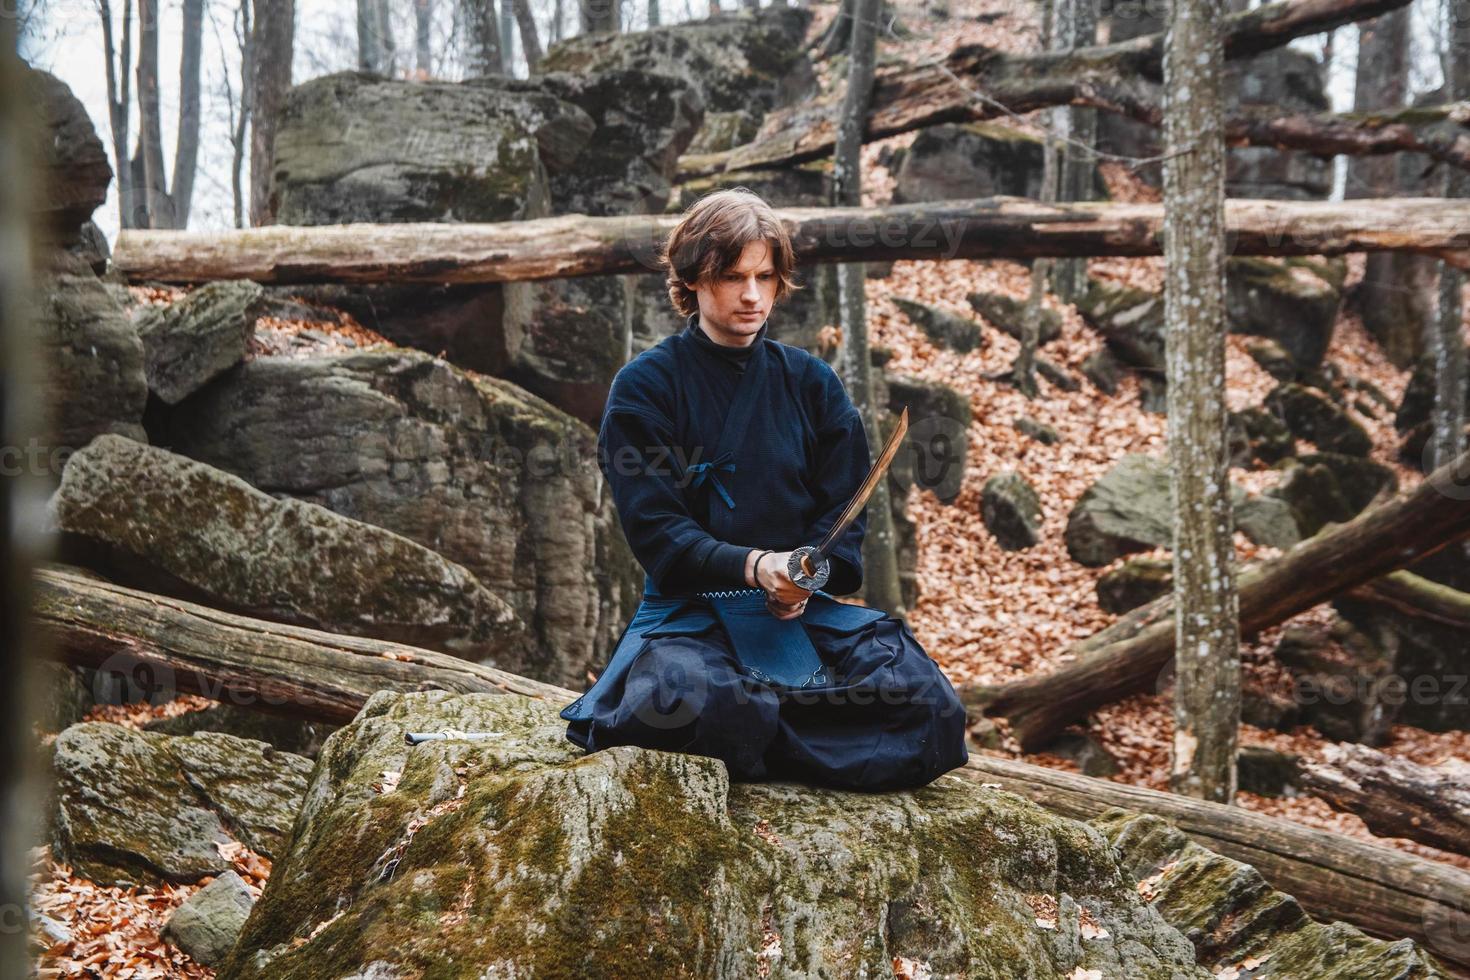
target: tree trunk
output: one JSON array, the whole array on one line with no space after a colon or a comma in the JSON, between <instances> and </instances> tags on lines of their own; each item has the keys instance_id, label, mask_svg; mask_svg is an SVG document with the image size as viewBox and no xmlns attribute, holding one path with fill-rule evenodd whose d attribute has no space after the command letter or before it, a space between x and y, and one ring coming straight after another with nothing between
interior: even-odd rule
<instances>
[{"instance_id":1,"label":"tree trunk","mask_svg":"<svg viewBox=\"0 0 1470 980\"><path fill-rule=\"evenodd\" d=\"M583 33L617 33L620 29L620 0L581 0L580 7L582 21L581 28Z\"/></svg>"},{"instance_id":2,"label":"tree trunk","mask_svg":"<svg viewBox=\"0 0 1470 980\"><path fill-rule=\"evenodd\" d=\"M434 689L462 692L512 692L542 698L561 706L577 696L563 689L447 655L405 645L258 620L167 597L114 585L56 565L35 572L33 617L49 640L52 657L76 666L151 678L151 684L165 693L193 693L240 706L341 724L351 720L370 696L378 690L412 691Z\"/></svg>"},{"instance_id":3,"label":"tree trunk","mask_svg":"<svg viewBox=\"0 0 1470 980\"><path fill-rule=\"evenodd\" d=\"M98 0L104 42L106 85L115 174L117 180L120 228L138 227L139 210L129 164L129 122L131 107L131 56L132 0L124 0L122 11L122 39L120 57L115 67L114 38L110 0Z\"/></svg>"},{"instance_id":4,"label":"tree trunk","mask_svg":"<svg viewBox=\"0 0 1470 980\"><path fill-rule=\"evenodd\" d=\"M1470 874L1449 865L1243 809L1054 770L1021 762L972 754L969 763L954 774L983 783L994 783L1065 816L1086 821L1113 807L1162 816L1204 847L1252 866L1275 888L1292 895L1310 915L1322 921L1343 920L1375 936L1394 940L1410 937L1463 971L1470 966L1470 949L1463 936L1466 896L1470 894Z\"/></svg>"},{"instance_id":5,"label":"tree trunk","mask_svg":"<svg viewBox=\"0 0 1470 980\"><path fill-rule=\"evenodd\" d=\"M556 44L563 40L564 24L564 17L563 0L553 0L553 11L550 32L550 44Z\"/></svg>"},{"instance_id":6,"label":"tree trunk","mask_svg":"<svg viewBox=\"0 0 1470 980\"><path fill-rule=\"evenodd\" d=\"M1019 350L1010 370L1009 379L1026 398L1035 398L1038 392L1035 376L1035 362L1040 340L1040 324L1043 294L1052 269L1051 259L1039 258L1032 261L1028 296L1023 316ZM1053 136L1067 137L1069 119L1064 115L1064 110L1052 109L1041 114L1044 121L1042 144L1043 161L1041 178L1040 199L1043 204L1053 204L1058 199L1058 182L1059 146ZM1041 36L1043 50L1065 46L1057 21L1070 17L1068 9L1075 0L1055 0L1045 6Z\"/></svg>"},{"instance_id":7,"label":"tree trunk","mask_svg":"<svg viewBox=\"0 0 1470 980\"><path fill-rule=\"evenodd\" d=\"M1090 149L1097 141L1097 110L1085 107L1067 106L1057 114L1060 124L1058 131L1070 139L1059 147L1062 165L1057 201L1089 201L1094 199L1094 175L1096 161ZM1097 38L1097 7L1087 0L1059 0L1057 36L1064 50L1095 46ZM1087 290L1087 261L1083 259L1065 259L1055 262L1051 274L1052 291L1064 302L1075 302Z\"/></svg>"},{"instance_id":8,"label":"tree trunk","mask_svg":"<svg viewBox=\"0 0 1470 980\"><path fill-rule=\"evenodd\" d=\"M1462 272L1442 262L1439 268L1439 283L1435 321L1427 347L1435 361L1436 389L1431 413L1432 429L1426 461L1431 468L1457 456L1464 449L1465 407L1467 378L1466 349L1463 325L1462 291L1465 277ZM1461 20L1453 25L1448 41L1450 71L1445 84L1452 101L1470 101L1470 11L1459 13ZM1461 199L1470 198L1470 173L1459 169L1445 168L1445 197Z\"/></svg>"},{"instance_id":9,"label":"tree trunk","mask_svg":"<svg viewBox=\"0 0 1470 980\"><path fill-rule=\"evenodd\" d=\"M251 223L258 226L274 224L275 206L270 194L273 166L273 146L280 115L291 83L291 69L294 44L294 0L254 0L253 71L251 82Z\"/></svg>"},{"instance_id":10,"label":"tree trunk","mask_svg":"<svg viewBox=\"0 0 1470 980\"><path fill-rule=\"evenodd\" d=\"M358 70L392 77L396 70L396 46L394 41L388 0L356 0L356 19L358 46Z\"/></svg>"},{"instance_id":11,"label":"tree trunk","mask_svg":"<svg viewBox=\"0 0 1470 980\"><path fill-rule=\"evenodd\" d=\"M856 0L840 0L839 8L817 45L816 57L821 60L828 59L846 51L851 40L853 11Z\"/></svg>"},{"instance_id":12,"label":"tree trunk","mask_svg":"<svg viewBox=\"0 0 1470 980\"><path fill-rule=\"evenodd\" d=\"M173 191L171 197L174 208L174 227L187 228L197 165L200 122L200 74L204 0L183 0L182 49L180 67L180 103L173 172Z\"/></svg>"},{"instance_id":13,"label":"tree trunk","mask_svg":"<svg viewBox=\"0 0 1470 980\"><path fill-rule=\"evenodd\" d=\"M32 518L46 494L41 473L20 468L0 479L0 663L7 681L0 689L0 797L5 801L0 817L0 904L9 919L0 939L0 976L29 977L34 967L27 940L29 848L44 840L45 790L36 777L41 768L36 756L32 717L43 694L36 674L41 651L35 641L30 613L31 581L30 568L45 540ZM0 183L0 441L11 447L24 445L47 428L38 414L45 397L37 374L45 368L39 361L27 316L32 281L31 254L32 165L29 156L36 143L26 137L41 132L41 122L24 99L23 67L17 55L17 23L13 9L0 19L0 171L5 177Z\"/></svg>"},{"instance_id":14,"label":"tree trunk","mask_svg":"<svg viewBox=\"0 0 1470 980\"><path fill-rule=\"evenodd\" d=\"M465 21L469 40L468 63L469 74L473 77L484 77L503 74L503 61L497 14L493 0L462 0Z\"/></svg>"},{"instance_id":15,"label":"tree trunk","mask_svg":"<svg viewBox=\"0 0 1470 980\"><path fill-rule=\"evenodd\" d=\"M514 0L500 0L499 9L499 33L501 38L504 74L508 77L514 77L516 21L512 9Z\"/></svg>"},{"instance_id":16,"label":"tree trunk","mask_svg":"<svg viewBox=\"0 0 1470 980\"><path fill-rule=\"evenodd\" d=\"M231 181L233 204L234 227L238 229L246 227L246 206L245 191L242 183L250 121L252 116L251 98L253 93L254 61L254 41L252 32L251 9L252 0L239 0L237 27L237 41L241 54L241 87L239 111L232 129L232 148Z\"/></svg>"},{"instance_id":17,"label":"tree trunk","mask_svg":"<svg viewBox=\"0 0 1470 980\"><path fill-rule=\"evenodd\" d=\"M529 0L511 0L514 16L518 25L522 48L527 64L528 74L533 73L543 54L532 9ZM656 14L657 0L650 0L650 12Z\"/></svg>"},{"instance_id":18,"label":"tree trunk","mask_svg":"<svg viewBox=\"0 0 1470 980\"><path fill-rule=\"evenodd\" d=\"M833 205L856 207L862 204L862 127L867 111L876 59L876 22L879 0L854 0L848 77L833 165ZM884 441L874 394L865 299L865 272L862 263L838 264L839 322L843 339L846 383L853 401L862 416L869 446L875 454ZM863 545L863 595L868 604L901 617L904 613L897 564L896 542L887 480L880 480L867 506L867 525Z\"/></svg>"},{"instance_id":19,"label":"tree trunk","mask_svg":"<svg viewBox=\"0 0 1470 980\"><path fill-rule=\"evenodd\" d=\"M415 24L415 68L420 78L426 79L432 77L432 60L431 39L433 15L433 7L432 0L414 0Z\"/></svg>"},{"instance_id":20,"label":"tree trunk","mask_svg":"<svg viewBox=\"0 0 1470 980\"><path fill-rule=\"evenodd\" d=\"M1355 78L1354 111L1363 112L1399 109L1405 105L1408 91L1409 31L1409 8L1400 8L1358 25L1359 44ZM1353 159L1349 161L1345 195L1350 198L1378 198L1392 196L1397 190L1396 159L1385 156Z\"/></svg>"},{"instance_id":21,"label":"tree trunk","mask_svg":"<svg viewBox=\"0 0 1470 980\"><path fill-rule=\"evenodd\" d=\"M1165 117L1164 205L1167 234L1165 249L1165 312L1168 445L1173 505L1175 648L1187 654L1176 659L1171 787L1179 794L1229 804L1236 792L1236 741L1240 717L1239 628L1234 580L1231 502L1225 417L1225 232L1224 225L1223 56L1219 33L1219 0L1174 0L1170 7L1169 42L1164 61Z\"/></svg>"},{"instance_id":22,"label":"tree trunk","mask_svg":"<svg viewBox=\"0 0 1470 980\"><path fill-rule=\"evenodd\" d=\"M501 282L646 272L650 245L665 239L678 217L665 215L602 217L570 216L487 224L407 224L265 228L222 232L122 232L114 249L114 265L131 279L182 283L245 278L268 284L332 282ZM863 208L778 208L802 262L848 262L896 259L969 259L1160 254L1161 205L1109 203L1043 205L1009 198ZM1227 201L1226 219L1236 255L1300 255L1402 249L1444 254L1470 265L1470 252L1449 250L1463 248L1463 229L1470 225L1470 202L1404 198L1385 201L1331 202Z\"/></svg>"},{"instance_id":23,"label":"tree trunk","mask_svg":"<svg viewBox=\"0 0 1470 980\"><path fill-rule=\"evenodd\" d=\"M659 0L648 0L647 7L647 13L648 27L651 29L661 26L661 14Z\"/></svg>"},{"instance_id":24,"label":"tree trunk","mask_svg":"<svg viewBox=\"0 0 1470 980\"><path fill-rule=\"evenodd\" d=\"M1239 631L1246 637L1282 622L1326 600L1392 572L1470 534L1470 495L1463 491L1470 482L1470 452L1433 473L1411 493L1364 512L1350 522L1321 532L1281 556L1243 569L1238 576ZM1142 691L1155 690L1176 649L1173 600L1166 597L1133 611L1103 631L1071 647L1072 662L1050 673L1023 678L994 688L967 688L960 693L970 707L988 716L1006 718L1014 735L1026 751L1036 751L1067 725L1095 709Z\"/></svg>"},{"instance_id":25,"label":"tree trunk","mask_svg":"<svg viewBox=\"0 0 1470 980\"><path fill-rule=\"evenodd\" d=\"M1062 104L1093 106L1159 125L1162 117L1157 81L1161 74L1163 34L1152 34L1108 45L1039 54L1010 54L976 45L961 45L938 62L896 68L877 77L866 127L866 139L875 140L943 122L975 121ZM1349 0L1331 4L1313 0L1287 0L1229 17L1223 26L1226 58L1246 57L1285 45L1294 39L1407 5L1408 0ZM815 99L768 114L755 141L702 165L702 171L784 165L829 155L835 130L833 106L829 100ZM1362 152L1361 147L1374 145L1372 127L1365 133L1321 124L1322 117L1282 117L1269 106L1240 112L1242 123L1225 134L1233 141L1248 136L1270 146L1266 134L1312 142L1313 146L1280 145L1320 152ZM1470 147L1453 145L1464 124L1453 124L1450 132L1442 134L1431 125L1425 135L1426 149L1470 161ZM1343 149L1314 149L1327 144L1323 136L1335 136ZM1306 126L1313 139L1297 134L1302 119L1319 121Z\"/></svg>"},{"instance_id":26,"label":"tree trunk","mask_svg":"<svg viewBox=\"0 0 1470 980\"><path fill-rule=\"evenodd\" d=\"M144 188L143 193L146 216L145 228L175 228L174 215L167 191L167 177L163 156L159 98L158 63L158 32L160 16L157 0L139 0L140 41L137 80L140 125L139 146L143 163Z\"/></svg>"},{"instance_id":27,"label":"tree trunk","mask_svg":"<svg viewBox=\"0 0 1470 980\"><path fill-rule=\"evenodd\" d=\"M1299 766L1298 784L1340 811L1355 814L1378 836L1410 839L1446 851L1470 856L1470 771L1462 760L1453 767L1428 767L1390 756L1363 745L1344 743L1328 747L1322 763L1304 763Z\"/></svg>"}]
</instances>

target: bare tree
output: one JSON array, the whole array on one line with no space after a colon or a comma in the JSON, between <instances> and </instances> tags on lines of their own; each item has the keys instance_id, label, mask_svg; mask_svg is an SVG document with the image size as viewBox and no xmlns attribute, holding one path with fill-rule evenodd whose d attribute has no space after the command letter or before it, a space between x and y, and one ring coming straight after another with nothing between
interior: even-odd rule
<instances>
[{"instance_id":1,"label":"bare tree","mask_svg":"<svg viewBox=\"0 0 1470 980\"><path fill-rule=\"evenodd\" d=\"M647 19L649 28L655 28L661 26L661 13L659 0L648 0L647 7Z\"/></svg>"},{"instance_id":2,"label":"bare tree","mask_svg":"<svg viewBox=\"0 0 1470 980\"><path fill-rule=\"evenodd\" d=\"M512 9L513 4L512 0L499 0L499 35L501 40L503 72L507 77L514 77L516 23Z\"/></svg>"},{"instance_id":3,"label":"bare tree","mask_svg":"<svg viewBox=\"0 0 1470 980\"><path fill-rule=\"evenodd\" d=\"M621 0L580 0L581 26L583 33L615 33L620 30L621 20Z\"/></svg>"},{"instance_id":4,"label":"bare tree","mask_svg":"<svg viewBox=\"0 0 1470 980\"><path fill-rule=\"evenodd\" d=\"M861 206L861 152L875 69L879 0L855 0L846 88L834 150L833 204L837 206ZM864 294L865 270L863 263L841 263L837 268L840 325L844 347L843 371L849 392L861 415L869 443L875 454L882 441L874 393ZM863 549L864 578L863 594L868 604L902 616L903 600L900 586L888 480L880 480L867 505L868 520Z\"/></svg>"},{"instance_id":5,"label":"bare tree","mask_svg":"<svg viewBox=\"0 0 1470 980\"><path fill-rule=\"evenodd\" d=\"M534 72L543 55L535 21L529 0L510 0L518 27L523 52L527 65L528 73ZM656 5L657 0L650 0L651 5Z\"/></svg>"},{"instance_id":6,"label":"bare tree","mask_svg":"<svg viewBox=\"0 0 1470 980\"><path fill-rule=\"evenodd\" d=\"M182 42L179 89L179 110L173 171L173 186L170 196L173 208L173 227L182 229L188 226L198 157L200 124L200 79L204 0L183 0Z\"/></svg>"},{"instance_id":7,"label":"bare tree","mask_svg":"<svg viewBox=\"0 0 1470 980\"><path fill-rule=\"evenodd\" d=\"M396 71L396 49L393 34L388 0L356 0L356 18L358 49L358 69L391 77Z\"/></svg>"},{"instance_id":8,"label":"bare tree","mask_svg":"<svg viewBox=\"0 0 1470 980\"><path fill-rule=\"evenodd\" d=\"M231 180L234 226L239 229L245 227L246 215L246 203L242 179L247 149L251 107L254 48L251 26L251 0L239 0L234 23L236 42L240 52L240 67L241 90L237 113L231 118L231 139L232 147ZM234 99L229 99L233 111Z\"/></svg>"},{"instance_id":9,"label":"bare tree","mask_svg":"<svg viewBox=\"0 0 1470 980\"><path fill-rule=\"evenodd\" d=\"M142 197L144 214L143 228L173 228L173 211L167 196L167 178L163 156L159 102L158 47L159 10L157 0L138 0L140 41L136 80L139 115L138 151L142 161L143 175Z\"/></svg>"},{"instance_id":10,"label":"bare tree","mask_svg":"<svg viewBox=\"0 0 1470 980\"><path fill-rule=\"evenodd\" d=\"M1166 158L1164 162L1166 367L1168 391L1168 436L1173 504L1176 677L1174 703L1175 730L1171 782L1176 793L1223 803L1233 803L1237 781L1235 760L1240 711L1240 680L1238 608L1233 569L1232 520L1225 425L1224 190L1223 44L1219 30L1220 0L1173 0L1164 61Z\"/></svg>"},{"instance_id":11,"label":"bare tree","mask_svg":"<svg viewBox=\"0 0 1470 980\"><path fill-rule=\"evenodd\" d=\"M291 80L292 55L294 46L294 0L254 0L253 63L250 81L251 131L251 178L250 215L252 225L274 224L274 208L269 195L273 164L274 138Z\"/></svg>"},{"instance_id":12,"label":"bare tree","mask_svg":"<svg viewBox=\"0 0 1470 980\"><path fill-rule=\"evenodd\" d=\"M432 0L414 0L415 26L415 68L420 78L427 78L432 75L431 54L431 32L433 16L433 7Z\"/></svg>"},{"instance_id":13,"label":"bare tree","mask_svg":"<svg viewBox=\"0 0 1470 980\"><path fill-rule=\"evenodd\" d=\"M468 72L473 77L480 77L503 74L503 60L501 52L501 42L494 0L461 0L463 16L467 29L469 48L467 55Z\"/></svg>"},{"instance_id":14,"label":"bare tree","mask_svg":"<svg viewBox=\"0 0 1470 980\"><path fill-rule=\"evenodd\" d=\"M1440 466L1455 458L1464 447L1465 412L1467 373L1463 320L1462 292L1465 276L1460 270L1441 261L1439 265L1437 308L1427 346L1435 361L1436 388L1432 412L1432 432L1428 462L1431 468ZM1451 7L1445 82L1447 101L1470 100L1470 14ZM1453 198L1470 197L1470 172L1448 166L1445 170L1445 196Z\"/></svg>"},{"instance_id":15,"label":"bare tree","mask_svg":"<svg viewBox=\"0 0 1470 980\"><path fill-rule=\"evenodd\" d=\"M1068 139L1058 148L1062 159L1056 200L1065 201L1085 201L1094 199L1095 158L1086 148L1095 145L1097 134L1097 111L1090 108L1068 106L1054 113L1058 133ZM1054 0L1056 6L1053 49L1070 50L1095 44L1097 39L1097 8L1093 0ZM1087 259L1064 259L1056 262L1051 277L1054 292L1065 302L1075 302L1087 289Z\"/></svg>"},{"instance_id":16,"label":"bare tree","mask_svg":"<svg viewBox=\"0 0 1470 980\"><path fill-rule=\"evenodd\" d=\"M1019 350L1009 372L1003 376L1028 398L1033 398L1039 393L1035 377L1035 362L1040 340L1040 325L1043 294L1054 265L1052 258L1032 259L1028 297L1023 316ZM1065 135L1069 121L1064 106L1045 111L1042 144L1043 159L1040 198L1044 204L1057 201L1060 163L1060 148L1054 139L1054 133ZM1058 23L1066 13L1061 9L1075 0L1057 0L1044 7L1041 40L1043 49L1054 49L1064 46Z\"/></svg>"},{"instance_id":17,"label":"bare tree","mask_svg":"<svg viewBox=\"0 0 1470 980\"><path fill-rule=\"evenodd\" d=\"M132 0L123 0L121 50L115 51L112 9L109 0L99 0L99 12L103 33L108 106L119 201L119 228L137 228L139 204L135 199L128 152L131 105L131 72Z\"/></svg>"}]
</instances>

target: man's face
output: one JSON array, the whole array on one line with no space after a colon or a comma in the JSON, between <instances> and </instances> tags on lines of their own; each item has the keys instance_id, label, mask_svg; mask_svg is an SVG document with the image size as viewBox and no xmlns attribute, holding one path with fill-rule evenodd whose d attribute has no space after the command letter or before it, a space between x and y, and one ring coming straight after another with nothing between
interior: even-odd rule
<instances>
[{"instance_id":1,"label":"man's face","mask_svg":"<svg viewBox=\"0 0 1470 980\"><path fill-rule=\"evenodd\" d=\"M758 332L771 310L777 289L777 279L769 244L763 240L747 244L735 265L701 281L695 285L701 324L714 341L729 346L748 346Z\"/></svg>"}]
</instances>

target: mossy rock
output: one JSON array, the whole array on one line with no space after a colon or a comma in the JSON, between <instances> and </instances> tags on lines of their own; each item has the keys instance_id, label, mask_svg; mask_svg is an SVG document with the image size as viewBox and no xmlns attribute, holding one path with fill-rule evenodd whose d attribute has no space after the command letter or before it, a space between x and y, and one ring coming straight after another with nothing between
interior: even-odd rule
<instances>
[{"instance_id":1,"label":"mossy rock","mask_svg":"<svg viewBox=\"0 0 1470 980\"><path fill-rule=\"evenodd\" d=\"M1017 472L1008 471L991 477L982 488L982 518L987 528L1004 550L1022 550L1034 546L1039 540L1043 516L1037 492Z\"/></svg>"},{"instance_id":2,"label":"mossy rock","mask_svg":"<svg viewBox=\"0 0 1470 980\"><path fill-rule=\"evenodd\" d=\"M1272 339L1286 351L1297 370L1316 368L1322 361L1330 342L1341 301L1345 267L1343 260L1312 257L1293 258L1237 257L1226 262L1226 310L1230 332Z\"/></svg>"},{"instance_id":3,"label":"mossy rock","mask_svg":"<svg viewBox=\"0 0 1470 980\"><path fill-rule=\"evenodd\" d=\"M950 349L958 353L967 353L985 344L981 326L978 322L925 303L894 296L893 301L900 311L936 345Z\"/></svg>"},{"instance_id":4,"label":"mossy rock","mask_svg":"<svg viewBox=\"0 0 1470 980\"><path fill-rule=\"evenodd\" d=\"M205 596L209 602L267 619L424 646L475 660L492 659L524 642L525 625L506 601L489 590L468 569L401 535L305 501L275 498L229 473L179 455L118 436L104 434L70 458L49 507L60 531L121 554L120 560L143 568L119 579L149 590Z\"/></svg>"},{"instance_id":5,"label":"mossy rock","mask_svg":"<svg viewBox=\"0 0 1470 980\"><path fill-rule=\"evenodd\" d=\"M923 489L931 491L943 502L952 503L958 498L968 452L968 431L972 416L970 398L951 386L906 375L884 375L888 396L888 411L895 420L905 409L909 412L909 434L894 460L890 473L897 489L893 496L897 502L904 499L908 488L916 483Z\"/></svg>"},{"instance_id":6,"label":"mossy rock","mask_svg":"<svg viewBox=\"0 0 1470 980\"><path fill-rule=\"evenodd\" d=\"M1097 279L1089 279L1087 292L1075 304L1085 322L1104 337L1109 351L1124 365L1154 373L1162 377L1165 370L1164 300L1161 294Z\"/></svg>"},{"instance_id":7,"label":"mossy rock","mask_svg":"<svg viewBox=\"0 0 1470 980\"><path fill-rule=\"evenodd\" d=\"M1333 401L1315 389L1301 384L1289 383L1279 386L1266 396L1265 406L1282 420L1296 437L1312 442L1320 451L1367 457L1372 448L1372 441L1365 429Z\"/></svg>"},{"instance_id":8,"label":"mossy rock","mask_svg":"<svg viewBox=\"0 0 1470 980\"><path fill-rule=\"evenodd\" d=\"M984 292L971 292L967 298L970 306L987 321L1012 338L1020 341L1023 337L1027 302L1003 294ZM1039 344L1044 345L1059 337L1061 332L1061 315L1055 310L1043 307L1039 311Z\"/></svg>"},{"instance_id":9,"label":"mossy rock","mask_svg":"<svg viewBox=\"0 0 1470 980\"><path fill-rule=\"evenodd\" d=\"M1172 588L1173 559L1137 556L1130 558L1104 573L1097 581L1096 590L1100 608L1109 613L1121 614L1143 605L1169 592Z\"/></svg>"},{"instance_id":10,"label":"mossy rock","mask_svg":"<svg viewBox=\"0 0 1470 980\"><path fill-rule=\"evenodd\" d=\"M585 756L566 740L555 707L520 696L379 693L324 749L289 852L280 859L233 952L217 974L223 980L363 975L457 977L847 977L892 975L895 957L915 960L938 976L1065 978L1087 969L1112 977L1204 979L1191 946L1140 899L1101 834L1087 825L1052 815L1017 796L951 776L916 791L886 794L847 793L786 783L731 784L723 764L713 759L624 746ZM502 732L489 741L404 744L403 731L451 728ZM1053 922L1037 923L1048 900L1057 909ZM395 788L383 788L383 772L402 773ZM1084 916L1103 932L1079 933Z\"/></svg>"},{"instance_id":11,"label":"mossy rock","mask_svg":"<svg viewBox=\"0 0 1470 980\"><path fill-rule=\"evenodd\" d=\"M225 281L206 284L174 303L161 307L147 307L139 318L138 331L143 344L146 374L149 390L168 404L175 404L224 371L243 360L256 318L265 308L263 287L248 281Z\"/></svg>"},{"instance_id":12,"label":"mossy rock","mask_svg":"<svg viewBox=\"0 0 1470 980\"><path fill-rule=\"evenodd\" d=\"M1388 941L1369 937L1358 929L1340 922L1320 923L1308 917L1294 898L1272 888L1255 868L1213 852L1192 841L1164 819L1113 809L1092 821L1117 848L1124 866L1163 917L1195 943L1199 963L1217 976L1249 959L1257 965L1239 974L1257 980L1382 980L1389 977L1419 980L1449 977L1435 958L1411 940Z\"/></svg>"},{"instance_id":13,"label":"mossy rock","mask_svg":"<svg viewBox=\"0 0 1470 980\"><path fill-rule=\"evenodd\" d=\"M84 722L64 730L54 742L51 767L56 782L53 838L57 853L81 875L100 884L187 883L231 868L216 846L236 840L272 858L281 856L307 785L312 762L261 743L216 733L175 736L136 731L112 723Z\"/></svg>"},{"instance_id":14,"label":"mossy rock","mask_svg":"<svg viewBox=\"0 0 1470 980\"><path fill-rule=\"evenodd\" d=\"M1270 465L1295 455L1296 443L1291 431L1276 415L1258 406L1237 412L1230 412L1227 419L1227 427L1234 465L1247 466L1255 459Z\"/></svg>"},{"instance_id":15,"label":"mossy rock","mask_svg":"<svg viewBox=\"0 0 1470 980\"><path fill-rule=\"evenodd\" d=\"M1281 483L1267 492L1267 496L1278 498L1288 505L1302 538L1313 536L1329 523L1345 523L1366 509L1380 493L1396 490L1398 484L1397 477L1390 468L1370 459L1333 453L1313 453L1298 457L1288 470Z\"/></svg>"}]
</instances>

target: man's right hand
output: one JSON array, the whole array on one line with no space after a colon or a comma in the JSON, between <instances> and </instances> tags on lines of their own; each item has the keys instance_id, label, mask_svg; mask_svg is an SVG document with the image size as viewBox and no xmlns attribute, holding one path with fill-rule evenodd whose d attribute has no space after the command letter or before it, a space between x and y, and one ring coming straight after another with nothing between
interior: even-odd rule
<instances>
[{"instance_id":1,"label":"man's right hand","mask_svg":"<svg viewBox=\"0 0 1470 980\"><path fill-rule=\"evenodd\" d=\"M806 600L812 593L792 582L787 570L791 552L774 552L762 556L756 565L755 576L760 587L766 592L769 601L788 607L792 607Z\"/></svg>"}]
</instances>

